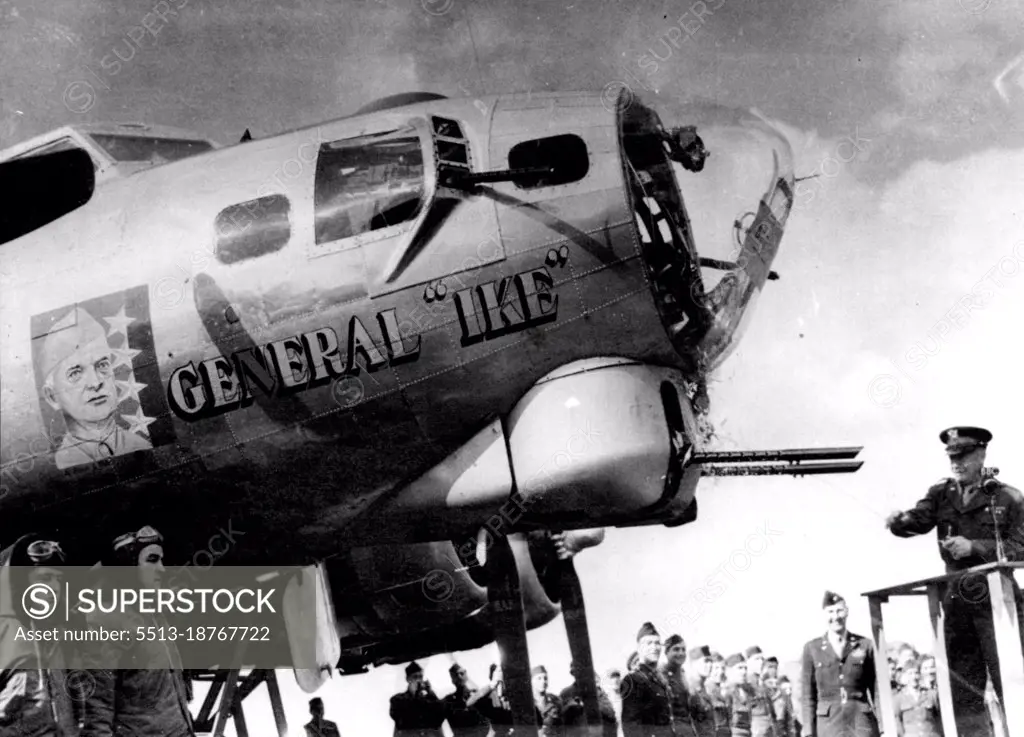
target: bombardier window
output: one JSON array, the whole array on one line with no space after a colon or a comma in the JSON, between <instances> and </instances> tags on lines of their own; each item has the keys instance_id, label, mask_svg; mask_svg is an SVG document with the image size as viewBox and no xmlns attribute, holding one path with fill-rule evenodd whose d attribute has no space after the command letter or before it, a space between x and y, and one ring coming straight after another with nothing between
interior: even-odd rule
<instances>
[{"instance_id":1,"label":"bombardier window","mask_svg":"<svg viewBox=\"0 0 1024 737\"><path fill-rule=\"evenodd\" d=\"M288 242L291 233L289 220L290 208L289 200L283 195L276 194L229 206L220 212L215 221L216 239L216 257L221 263L230 264L264 255L279 250Z\"/></svg>"},{"instance_id":2,"label":"bombardier window","mask_svg":"<svg viewBox=\"0 0 1024 737\"><path fill-rule=\"evenodd\" d=\"M514 146L509 153L509 169L516 169L542 167L551 167L551 172L520 178L517 182L517 186L528 189L568 184L583 179L589 171L589 156L585 142L578 135L566 134L522 142Z\"/></svg>"},{"instance_id":3,"label":"bombardier window","mask_svg":"<svg viewBox=\"0 0 1024 737\"><path fill-rule=\"evenodd\" d=\"M425 189L423 153L421 140L413 128L324 144L319 151L315 179L315 242L320 244L351 237L401 224L412 220L418 215L423 204Z\"/></svg>"}]
</instances>

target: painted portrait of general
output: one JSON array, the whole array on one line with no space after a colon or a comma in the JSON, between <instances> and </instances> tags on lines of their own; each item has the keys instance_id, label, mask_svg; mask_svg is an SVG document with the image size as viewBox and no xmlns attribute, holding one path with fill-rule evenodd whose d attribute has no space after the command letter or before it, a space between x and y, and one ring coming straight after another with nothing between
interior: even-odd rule
<instances>
[{"instance_id":1,"label":"painted portrait of general","mask_svg":"<svg viewBox=\"0 0 1024 737\"><path fill-rule=\"evenodd\" d=\"M42 416L55 450L54 460L57 467L63 469L99 462L109 458L147 450L166 441L169 428L155 363L148 309L148 296L143 286L64 307L33 317L33 357Z\"/></svg>"}]
</instances>

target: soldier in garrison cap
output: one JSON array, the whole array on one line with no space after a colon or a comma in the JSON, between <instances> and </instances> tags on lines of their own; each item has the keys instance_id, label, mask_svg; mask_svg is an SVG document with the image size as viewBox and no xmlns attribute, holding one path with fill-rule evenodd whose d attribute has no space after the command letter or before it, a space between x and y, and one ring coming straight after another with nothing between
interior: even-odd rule
<instances>
[{"instance_id":1,"label":"soldier in garrison cap","mask_svg":"<svg viewBox=\"0 0 1024 737\"><path fill-rule=\"evenodd\" d=\"M683 669L686 658L686 645L684 639L679 634L673 634L666 639L664 646L666 661L659 666L659 671L668 683L670 688L674 731L677 736L693 737L694 729L689 712L689 703L690 697Z\"/></svg>"},{"instance_id":2,"label":"soldier in garrison cap","mask_svg":"<svg viewBox=\"0 0 1024 737\"><path fill-rule=\"evenodd\" d=\"M489 722L476 706L478 690L473 683L464 667L458 663L453 663L449 669L449 676L455 690L442 699L445 716L454 737L486 737L490 730Z\"/></svg>"},{"instance_id":3,"label":"soldier in garrison cap","mask_svg":"<svg viewBox=\"0 0 1024 737\"><path fill-rule=\"evenodd\" d=\"M736 653L726 658L726 680L722 691L728 707L730 737L751 737L753 693L747 681L747 664L746 659L742 653Z\"/></svg>"},{"instance_id":4,"label":"soldier in garrison cap","mask_svg":"<svg viewBox=\"0 0 1024 737\"><path fill-rule=\"evenodd\" d=\"M570 673L573 677L573 683L561 691L558 696L562 706L562 718L567 737L582 737L588 734L590 725L585 725L585 708L582 696L582 690L579 681L584 672L574 660L570 665ZM602 728L602 734L606 737L618 737L618 718L614 705L602 685L600 677L595 673L595 683Z\"/></svg>"},{"instance_id":5,"label":"soldier in garrison cap","mask_svg":"<svg viewBox=\"0 0 1024 737\"><path fill-rule=\"evenodd\" d=\"M940 554L949 574L998 560L1017 561L1024 559L1024 497L1021 492L995 478L996 469L985 469L986 449L993 436L988 430L976 427L951 427L939 435L950 461L952 476L934 484L912 510L892 513L886 520L887 527L899 538L927 533L936 527ZM946 654L950 672L957 729L962 734L989 736L991 732L984 696L987 676L991 679L999 698L1003 701L1002 685L986 576L966 574L948 584L944 598ZM1018 616L1024 619L1021 591L1014 581L1014 595L1017 601ZM1018 623L1024 636L1024 620Z\"/></svg>"},{"instance_id":6,"label":"soldier in garrison cap","mask_svg":"<svg viewBox=\"0 0 1024 737\"><path fill-rule=\"evenodd\" d=\"M774 733L774 712L769 695L763 683L763 669L765 661L762 649L756 645L747 648L744 653L747 665L747 682L752 699L751 714L752 723L751 728L753 737L766 737Z\"/></svg>"},{"instance_id":7,"label":"soldier in garrison cap","mask_svg":"<svg viewBox=\"0 0 1024 737\"><path fill-rule=\"evenodd\" d=\"M417 662L411 662L405 669L407 685L406 690L393 696L390 701L390 716L395 721L394 737L442 737L441 726L445 717L444 705L432 690L429 681L425 681L422 667Z\"/></svg>"},{"instance_id":8,"label":"soldier in garrison cap","mask_svg":"<svg viewBox=\"0 0 1024 737\"><path fill-rule=\"evenodd\" d=\"M545 666L537 665L531 669L532 687L535 706L539 716L538 720L540 737L549 737L560 736L564 733L562 715L563 708L560 699L548 691L549 679Z\"/></svg>"},{"instance_id":9,"label":"soldier in garrison cap","mask_svg":"<svg viewBox=\"0 0 1024 737\"><path fill-rule=\"evenodd\" d=\"M725 658L716 651L712 651L712 664L711 673L706 682L708 692L712 698L714 707L716 730L716 737L731 737L729 704L724 695L725 677L726 677Z\"/></svg>"},{"instance_id":10,"label":"soldier in garrison cap","mask_svg":"<svg viewBox=\"0 0 1024 737\"><path fill-rule=\"evenodd\" d=\"M802 663L802 717L804 737L879 737L879 720L875 711L878 701L873 643L868 639L848 631L846 625L848 610L845 600L837 594L827 590L821 604L827 623L826 635L811 640L804 645Z\"/></svg>"},{"instance_id":11,"label":"soldier in garrison cap","mask_svg":"<svg viewBox=\"0 0 1024 737\"><path fill-rule=\"evenodd\" d=\"M657 668L662 649L661 639L657 631L649 621L642 625L637 635L637 650L639 662L635 670L627 674L622 680L621 691L623 697L622 714L622 725L624 737L668 737L673 736L670 686Z\"/></svg>"},{"instance_id":12,"label":"soldier in garrison cap","mask_svg":"<svg viewBox=\"0 0 1024 737\"><path fill-rule=\"evenodd\" d=\"M711 649L707 646L701 646L690 649L687 668L688 686L690 696L689 710L695 733L699 737L715 737L715 722L714 701L708 689L708 679L711 673L713 663Z\"/></svg>"},{"instance_id":13,"label":"soldier in garrison cap","mask_svg":"<svg viewBox=\"0 0 1024 737\"><path fill-rule=\"evenodd\" d=\"M778 737L800 737L792 695L792 685L787 676L781 676L778 680L778 689L773 698L773 705L775 713Z\"/></svg>"},{"instance_id":14,"label":"soldier in garrison cap","mask_svg":"<svg viewBox=\"0 0 1024 737\"><path fill-rule=\"evenodd\" d=\"M115 417L118 401L111 350L104 329L84 308L76 307L54 324L44 340L40 355L43 398L53 409L63 414L67 431L55 455L55 464L62 469L153 447L150 442L137 433L129 432L118 425Z\"/></svg>"}]
</instances>

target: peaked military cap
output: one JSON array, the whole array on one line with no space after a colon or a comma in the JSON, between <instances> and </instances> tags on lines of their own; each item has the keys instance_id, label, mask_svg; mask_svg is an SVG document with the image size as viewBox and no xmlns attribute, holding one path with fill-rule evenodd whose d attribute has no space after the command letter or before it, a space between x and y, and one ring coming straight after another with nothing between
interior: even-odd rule
<instances>
[{"instance_id":1,"label":"peaked military cap","mask_svg":"<svg viewBox=\"0 0 1024 737\"><path fill-rule=\"evenodd\" d=\"M732 667L739 664L744 663L747 659L740 653L736 653L729 656L725 661L726 667Z\"/></svg>"},{"instance_id":2,"label":"peaked military cap","mask_svg":"<svg viewBox=\"0 0 1024 737\"><path fill-rule=\"evenodd\" d=\"M416 673L422 673L423 669L418 663L414 661L408 665L405 669L405 673L407 677L414 675Z\"/></svg>"},{"instance_id":3,"label":"peaked military cap","mask_svg":"<svg viewBox=\"0 0 1024 737\"><path fill-rule=\"evenodd\" d=\"M956 457L962 455L979 447L985 447L992 439L992 433L982 428L966 426L950 427L939 434L940 441L946 445L946 451L949 456Z\"/></svg>"},{"instance_id":4,"label":"peaked military cap","mask_svg":"<svg viewBox=\"0 0 1024 737\"><path fill-rule=\"evenodd\" d=\"M744 652L745 657L749 658L755 655L760 655L764 653L759 646L754 645L747 648Z\"/></svg>"},{"instance_id":5,"label":"peaked military cap","mask_svg":"<svg viewBox=\"0 0 1024 737\"><path fill-rule=\"evenodd\" d=\"M822 608L826 608L840 603L845 603L845 599L841 595L831 591L826 591L823 598Z\"/></svg>"},{"instance_id":6,"label":"peaked military cap","mask_svg":"<svg viewBox=\"0 0 1024 737\"><path fill-rule=\"evenodd\" d=\"M659 636L659 634L652 623L648 622L645 622L638 631L637 638L638 643L643 637L652 636Z\"/></svg>"},{"instance_id":7,"label":"peaked military cap","mask_svg":"<svg viewBox=\"0 0 1024 737\"><path fill-rule=\"evenodd\" d=\"M688 655L691 660L700 660L706 658L711 658L713 657L709 647L705 645L691 648Z\"/></svg>"},{"instance_id":8,"label":"peaked military cap","mask_svg":"<svg viewBox=\"0 0 1024 737\"><path fill-rule=\"evenodd\" d=\"M664 644L666 650L676 645L684 642L683 638L677 634L671 634L666 640Z\"/></svg>"}]
</instances>

